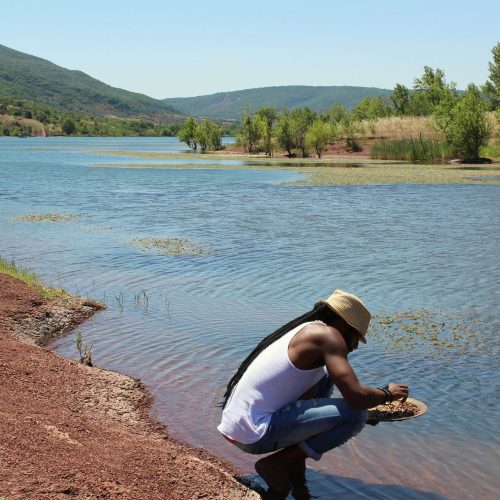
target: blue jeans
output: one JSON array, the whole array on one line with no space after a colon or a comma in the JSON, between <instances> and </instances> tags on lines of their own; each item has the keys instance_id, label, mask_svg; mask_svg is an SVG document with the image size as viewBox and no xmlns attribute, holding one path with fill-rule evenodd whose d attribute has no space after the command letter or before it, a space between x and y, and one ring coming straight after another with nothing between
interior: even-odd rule
<instances>
[{"instance_id":1,"label":"blue jeans","mask_svg":"<svg viewBox=\"0 0 500 500\"><path fill-rule=\"evenodd\" d=\"M299 400L289 404L273 414L266 432L257 442L249 444L235 443L241 450L251 454L264 454L297 444L309 457L319 461L323 453L343 444L349 439L359 433L366 423L367 417L367 411L354 409L342 398L330 398L333 384L326 375L318 384L315 398L308 400Z\"/></svg>"}]
</instances>

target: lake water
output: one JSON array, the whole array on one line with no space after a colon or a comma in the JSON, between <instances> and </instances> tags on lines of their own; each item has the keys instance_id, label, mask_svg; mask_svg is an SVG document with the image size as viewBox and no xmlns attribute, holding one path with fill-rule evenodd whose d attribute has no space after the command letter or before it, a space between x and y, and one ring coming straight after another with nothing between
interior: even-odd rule
<instances>
[{"instance_id":1,"label":"lake water","mask_svg":"<svg viewBox=\"0 0 500 500\"><path fill-rule=\"evenodd\" d=\"M308 467L310 494L317 498L495 498L499 489L498 365L500 220L500 186L491 185L422 185L299 187L281 184L302 178L297 172L223 168L187 170L177 169L97 169L92 164L130 163L130 157L100 154L99 150L180 152L186 149L173 138L74 139L70 138L30 139L0 138L0 256L33 268L45 281L106 302L108 308L81 327L85 342L92 343L93 360L98 365L141 378L156 395L155 415L168 424L171 434L216 452L251 474L253 460L225 441L215 430L221 410L217 407L226 383L243 358L261 338L339 288L358 294L382 321L398 313L403 319L397 328L392 324L386 333L374 331L370 342L351 355L351 362L363 382L376 387L392 381L410 384L411 395L428 403L429 413L416 419L367 427L358 437ZM134 238L191 238L208 251L203 255L158 255L157 251L135 245ZM74 221L31 223L12 219L21 215L44 213L82 215ZM414 314L422 318L418 342L398 342ZM53 348L66 357L77 358L73 334L54 343ZM454 348L425 335L433 329L452 341ZM135 158L134 163L155 163Z\"/></svg>"}]
</instances>

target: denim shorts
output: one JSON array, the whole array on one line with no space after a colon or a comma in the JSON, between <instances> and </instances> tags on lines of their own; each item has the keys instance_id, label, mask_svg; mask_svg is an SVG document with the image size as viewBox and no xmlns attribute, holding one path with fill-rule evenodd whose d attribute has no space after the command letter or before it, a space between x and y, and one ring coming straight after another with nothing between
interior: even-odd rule
<instances>
[{"instance_id":1,"label":"denim shorts","mask_svg":"<svg viewBox=\"0 0 500 500\"><path fill-rule=\"evenodd\" d=\"M326 375L318 384L315 398L307 400L299 400L289 404L273 414L265 434L255 443L248 444L234 443L243 451L253 454L264 454L297 444L309 457L319 461L323 453L341 445L361 431L367 421L367 411L354 409L342 398L324 397L331 393L332 383Z\"/></svg>"}]
</instances>

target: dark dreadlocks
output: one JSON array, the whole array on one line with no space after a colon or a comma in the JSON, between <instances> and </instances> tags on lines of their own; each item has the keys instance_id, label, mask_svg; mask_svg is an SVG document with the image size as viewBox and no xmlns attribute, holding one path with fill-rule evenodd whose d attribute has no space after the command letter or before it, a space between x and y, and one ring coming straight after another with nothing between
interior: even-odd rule
<instances>
[{"instance_id":1,"label":"dark dreadlocks","mask_svg":"<svg viewBox=\"0 0 500 500\"><path fill-rule=\"evenodd\" d=\"M225 391L222 409L226 406L228 400L234 388L254 359L266 348L294 328L303 323L319 320L332 327L336 328L342 335L347 344L351 340L352 336L358 336L358 331L349 325L334 311L325 302L319 302L314 305L313 309L287 323L263 339L241 364L237 371L230 380Z\"/></svg>"}]
</instances>

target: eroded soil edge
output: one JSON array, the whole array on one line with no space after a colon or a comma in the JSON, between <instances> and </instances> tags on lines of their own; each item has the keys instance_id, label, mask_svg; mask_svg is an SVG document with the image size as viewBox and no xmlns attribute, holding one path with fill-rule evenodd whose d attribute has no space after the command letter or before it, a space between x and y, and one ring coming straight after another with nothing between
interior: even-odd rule
<instances>
[{"instance_id":1,"label":"eroded soil edge","mask_svg":"<svg viewBox=\"0 0 500 500\"><path fill-rule=\"evenodd\" d=\"M152 397L140 381L118 373L84 366L76 362L62 358L50 350L39 346L56 336L67 332L96 312L100 305L88 300L79 298L44 299L20 281L5 275L0 275L0 496L8 499L33 498L124 498L128 499L259 498L257 494L237 482L233 477L237 472L227 463L202 449L197 449L171 439L163 426L149 417Z\"/></svg>"}]
</instances>

